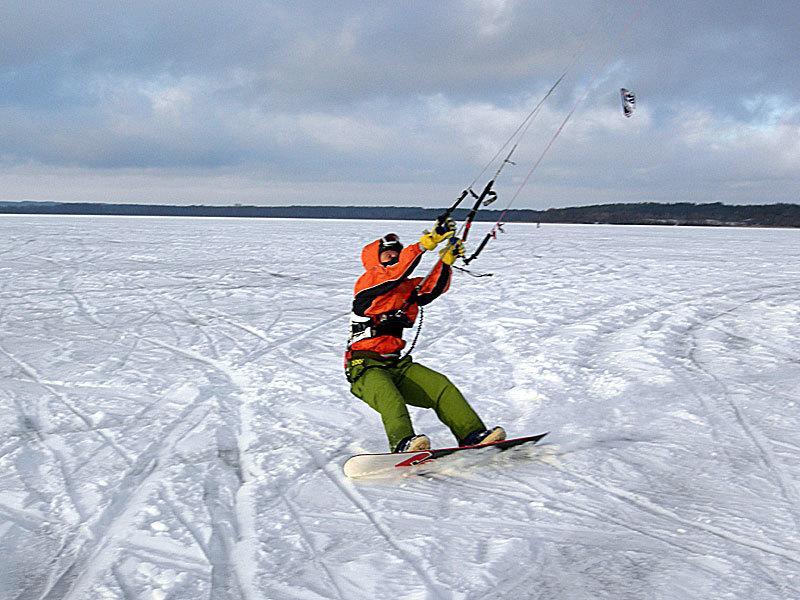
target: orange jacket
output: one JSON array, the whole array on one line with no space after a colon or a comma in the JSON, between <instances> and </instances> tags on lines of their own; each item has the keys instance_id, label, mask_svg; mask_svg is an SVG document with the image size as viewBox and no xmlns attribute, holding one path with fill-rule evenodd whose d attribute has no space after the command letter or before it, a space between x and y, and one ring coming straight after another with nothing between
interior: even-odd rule
<instances>
[{"instance_id":1,"label":"orange jacket","mask_svg":"<svg viewBox=\"0 0 800 600\"><path fill-rule=\"evenodd\" d=\"M382 266L379 261L380 240L376 240L363 247L361 257L365 271L355 283L351 325L358 321L366 324L366 318L370 319L371 329L348 346L347 359L352 351L370 351L389 357L398 355L405 345L402 335L402 327L412 327L420 307L429 303L448 289L452 272L451 268L439 261L431 276L416 294L415 289L423 279L422 277L409 278L425 251L416 242L401 250L397 264ZM383 317L402 308L409 298L411 302L404 312L407 320L405 325L398 325L397 320L382 322Z\"/></svg>"}]
</instances>

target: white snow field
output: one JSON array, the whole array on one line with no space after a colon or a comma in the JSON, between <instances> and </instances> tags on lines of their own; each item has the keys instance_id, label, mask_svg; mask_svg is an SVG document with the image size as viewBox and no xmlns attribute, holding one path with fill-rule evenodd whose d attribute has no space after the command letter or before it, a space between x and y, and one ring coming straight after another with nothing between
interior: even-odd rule
<instances>
[{"instance_id":1,"label":"white snow field","mask_svg":"<svg viewBox=\"0 0 800 600\"><path fill-rule=\"evenodd\" d=\"M379 416L350 393L341 366L361 245L393 229L412 242L427 223L351 221L47 217L0 217L0 591L2 600L397 599L800 599L800 230L513 225L470 266L495 276L476 279L457 272L450 291L427 309L414 359L451 376L489 425L503 424L512 436L551 431L541 446L479 453L479 460L443 459L432 469L373 480L346 480L340 466L350 453L386 450ZM415 423L441 447L454 442L431 413L415 409ZM475 224L475 244L488 225Z\"/></svg>"}]
</instances>

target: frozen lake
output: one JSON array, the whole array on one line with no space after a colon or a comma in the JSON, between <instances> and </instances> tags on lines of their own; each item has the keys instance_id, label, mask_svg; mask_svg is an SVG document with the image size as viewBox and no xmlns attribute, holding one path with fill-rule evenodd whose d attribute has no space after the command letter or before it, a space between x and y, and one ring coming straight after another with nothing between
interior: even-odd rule
<instances>
[{"instance_id":1,"label":"frozen lake","mask_svg":"<svg viewBox=\"0 0 800 600\"><path fill-rule=\"evenodd\" d=\"M502 424L512 436L551 431L544 445L486 457L476 465L455 459L431 473L358 482L344 479L340 465L351 452L386 450L379 417L349 392L341 363L361 245L392 230L412 242L427 224L347 221L52 217L2 216L0 225L0 598L7 599L429 599L538 598L543 599L800 599L800 230L513 225L470 266L495 276L476 279L457 272L450 291L427 309L414 359L447 373L490 425ZM453 443L433 414L413 412L417 428L440 446ZM487 225L477 223L473 242L479 242Z\"/></svg>"}]
</instances>

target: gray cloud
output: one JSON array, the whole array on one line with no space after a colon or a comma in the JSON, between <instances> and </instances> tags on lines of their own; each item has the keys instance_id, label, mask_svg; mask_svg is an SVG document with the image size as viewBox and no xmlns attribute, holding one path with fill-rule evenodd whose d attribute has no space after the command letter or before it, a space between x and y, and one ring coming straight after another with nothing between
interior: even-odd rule
<instances>
[{"instance_id":1,"label":"gray cloud","mask_svg":"<svg viewBox=\"0 0 800 600\"><path fill-rule=\"evenodd\" d=\"M62 5L8 0L0 8L0 182L4 197L36 197L41 191L24 192L22 172L53 179L51 198L60 199L58 189L79 189L77 174L104 185L111 202L128 196L110 181L115 170L148 191L145 201L168 201L159 194L158 181L172 194L181 180L194 195L184 201L217 202L213 188L190 184L199 173L224 174L225 182L242 190L225 197L240 198L258 181L296 187L298 199L308 184L336 189L351 186L376 203L439 205L427 191L459 188L470 180L577 53L577 63L532 128L520 151L520 164L503 184L511 191L593 76L594 86L518 202L522 206L578 204L613 199L772 201L799 200L800 78L792 57L800 55L797 27L800 7L796 2L676 2L653 5L585 1L532 3L495 0L452 2L341 2L243 3L79 2ZM637 91L641 110L631 120L620 117L617 93L621 85ZM397 189L416 190L412 198L397 198ZM69 186L57 185L69 172Z\"/></svg>"}]
</instances>

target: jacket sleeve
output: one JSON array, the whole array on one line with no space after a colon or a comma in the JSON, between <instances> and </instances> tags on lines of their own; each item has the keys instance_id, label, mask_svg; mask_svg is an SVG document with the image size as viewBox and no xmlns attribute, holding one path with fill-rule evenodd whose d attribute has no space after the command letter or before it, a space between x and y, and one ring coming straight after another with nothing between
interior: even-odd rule
<instances>
[{"instance_id":1,"label":"jacket sleeve","mask_svg":"<svg viewBox=\"0 0 800 600\"><path fill-rule=\"evenodd\" d=\"M417 293L417 303L421 306L427 305L449 289L452 273L451 267L439 261L433 273L421 290Z\"/></svg>"},{"instance_id":2,"label":"jacket sleeve","mask_svg":"<svg viewBox=\"0 0 800 600\"><path fill-rule=\"evenodd\" d=\"M403 249L396 264L388 266L377 265L371 268L358 279L355 286L355 295L353 303L353 312L360 316L366 316L366 312L376 298L392 290L408 278L419 263L424 252L418 244L413 244Z\"/></svg>"}]
</instances>

